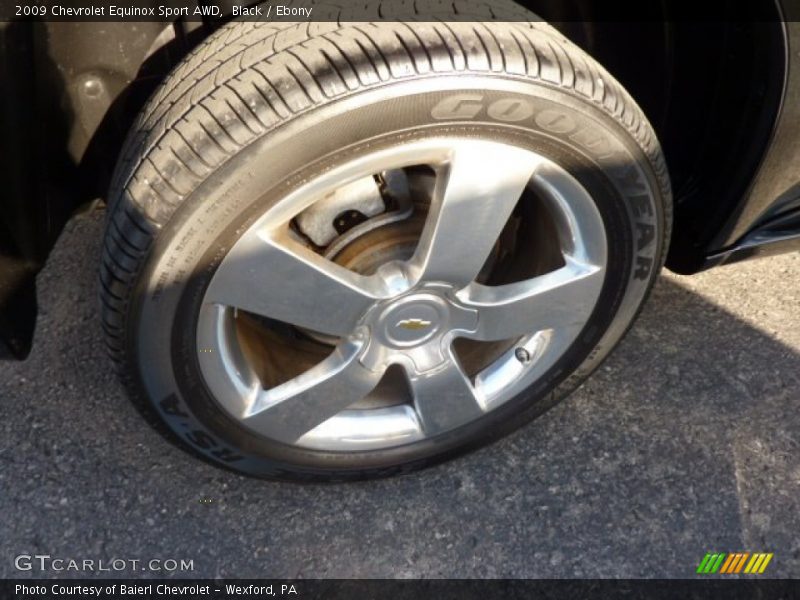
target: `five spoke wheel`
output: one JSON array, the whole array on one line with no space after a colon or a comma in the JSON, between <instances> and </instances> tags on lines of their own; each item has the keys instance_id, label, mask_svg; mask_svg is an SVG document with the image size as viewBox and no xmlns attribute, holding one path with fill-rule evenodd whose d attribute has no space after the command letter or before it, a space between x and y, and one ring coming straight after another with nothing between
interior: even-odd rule
<instances>
[{"instance_id":1,"label":"five spoke wheel","mask_svg":"<svg viewBox=\"0 0 800 600\"><path fill-rule=\"evenodd\" d=\"M274 205L239 239L219 265L205 293L197 330L198 358L204 380L225 411L256 433L283 443L332 451L391 447L446 432L477 419L529 386L561 357L590 318L604 282L607 248L602 218L585 188L561 166L528 149L497 142L463 138L433 138L375 152L339 167L301 187ZM414 248L382 254L371 245L361 252L373 257L370 268L356 269L328 254L297 227L297 216L358 182L380 181L379 189L390 188L388 173L400 174L420 226ZM499 261L514 215L524 198L544 205L553 233L546 239L532 241L555 248L556 260L543 272L493 281L491 271ZM271 330L290 331L293 338L319 346L324 357L311 367L280 381L266 381L257 355L237 334L237 320L246 314ZM393 213L389 202L385 215L365 219L356 210L343 211L364 220L347 231L348 240L381 232ZM457 352L457 339L493 349L479 367L467 369ZM406 388L403 393L385 393L392 384ZM411 209L394 212L410 220Z\"/></svg>"}]
</instances>

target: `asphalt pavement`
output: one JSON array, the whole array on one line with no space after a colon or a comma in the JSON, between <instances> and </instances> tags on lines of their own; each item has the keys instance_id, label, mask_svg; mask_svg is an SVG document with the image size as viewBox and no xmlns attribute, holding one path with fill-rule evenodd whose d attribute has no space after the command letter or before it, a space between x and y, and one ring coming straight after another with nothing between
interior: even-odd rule
<instances>
[{"instance_id":1,"label":"asphalt pavement","mask_svg":"<svg viewBox=\"0 0 800 600\"><path fill-rule=\"evenodd\" d=\"M20 555L46 554L55 558L142 561L106 575L165 575L140 568L150 560L192 560L193 570L166 573L184 577L691 577L705 552L774 552L765 575L800 578L800 258L798 253L720 268L690 278L664 273L636 326L600 370L571 397L510 438L468 456L416 474L381 481L340 485L297 485L254 480L215 468L177 449L149 427L126 398L105 356L98 319L96 277L104 214L98 211L72 220L39 278L40 315L32 352L25 363L0 363L0 577L77 576L77 572L17 571L14 558Z\"/></svg>"}]
</instances>

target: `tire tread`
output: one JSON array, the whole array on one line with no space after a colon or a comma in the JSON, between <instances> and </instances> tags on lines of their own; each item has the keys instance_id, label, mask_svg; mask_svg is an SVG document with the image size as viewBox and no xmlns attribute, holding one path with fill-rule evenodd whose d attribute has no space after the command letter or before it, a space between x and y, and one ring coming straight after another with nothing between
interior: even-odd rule
<instances>
[{"instance_id":1,"label":"tire tread","mask_svg":"<svg viewBox=\"0 0 800 600\"><path fill-rule=\"evenodd\" d=\"M616 80L561 34L514 4L502 4L502 10L487 3L457 0L451 3L417 0L408 16L409 3L401 3L407 22L347 23L347 9L338 9L339 23L269 23L235 22L222 27L193 50L162 83L136 121L125 142L109 194L108 222L99 285L105 341L116 369L128 385L134 368L127 351L132 344L125 326L134 284L159 231L194 187L244 147L277 128L291 118L330 100L413 76L422 77L469 71L535 80L543 85L568 90L603 110L623 126L648 157L665 198L671 197L667 171L658 142L644 114ZM397 3L377 3L375 20L396 18L391 13ZM526 15L529 22L495 23L509 13ZM442 20L411 23L419 15L430 14L432 7ZM446 22L455 15L475 15L475 23ZM672 218L668 211L665 222L668 228Z\"/></svg>"}]
</instances>

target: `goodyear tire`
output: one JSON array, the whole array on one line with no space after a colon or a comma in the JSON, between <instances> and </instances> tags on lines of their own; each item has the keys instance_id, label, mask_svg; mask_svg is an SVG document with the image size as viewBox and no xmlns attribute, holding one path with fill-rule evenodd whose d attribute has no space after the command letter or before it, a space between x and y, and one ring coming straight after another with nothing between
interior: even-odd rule
<instances>
[{"instance_id":1,"label":"goodyear tire","mask_svg":"<svg viewBox=\"0 0 800 600\"><path fill-rule=\"evenodd\" d=\"M629 95L600 65L546 24L535 22L495 22L479 7L474 22L444 22L455 15L439 14L425 22L318 23L230 23L209 38L179 65L148 104L127 141L111 190L102 272L103 323L110 355L133 396L143 401L174 437L209 461L253 475L291 480L339 480L382 476L412 470L484 445L537 416L577 386L597 367L631 325L661 266L670 225L671 193L662 155L651 126ZM585 190L598 231L587 234L603 241L603 277L595 291L596 298L580 327L544 370L478 416L401 443L356 447L325 442L293 443L266 435L241 420L220 397L221 383L209 381L199 340L199 318L208 289L236 245L261 218L298 189L368 155L443 139L466 140L483 148L518 149L553 166L573 188ZM260 284L273 295L303 283L266 267ZM478 184L502 179L502 164L478 177ZM463 219L464 236L481 236L482 224ZM315 299L322 311L339 310L324 294ZM318 344L320 336L295 334L305 343ZM526 349L516 355L531 360Z\"/></svg>"}]
</instances>

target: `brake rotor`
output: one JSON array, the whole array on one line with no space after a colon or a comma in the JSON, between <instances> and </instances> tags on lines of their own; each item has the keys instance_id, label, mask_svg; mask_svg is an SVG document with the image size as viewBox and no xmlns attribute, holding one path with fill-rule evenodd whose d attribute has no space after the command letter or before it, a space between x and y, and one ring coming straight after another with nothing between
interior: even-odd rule
<instances>
[{"instance_id":1,"label":"brake rotor","mask_svg":"<svg viewBox=\"0 0 800 600\"><path fill-rule=\"evenodd\" d=\"M336 263L348 269L363 275L372 275L382 265L392 261L405 261L411 258L415 250L425 222L425 214L423 213L370 230L360 235L353 236L352 241L341 247L330 259ZM352 232L357 233L358 226Z\"/></svg>"}]
</instances>

